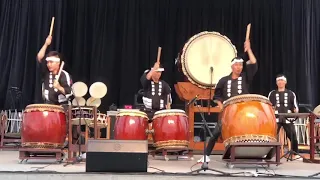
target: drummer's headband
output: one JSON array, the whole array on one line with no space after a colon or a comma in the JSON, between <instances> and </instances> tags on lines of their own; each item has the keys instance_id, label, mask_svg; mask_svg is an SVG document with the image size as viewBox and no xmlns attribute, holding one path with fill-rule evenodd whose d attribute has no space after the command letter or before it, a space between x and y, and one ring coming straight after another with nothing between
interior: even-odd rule
<instances>
[{"instance_id":1,"label":"drummer's headband","mask_svg":"<svg viewBox=\"0 0 320 180\"><path fill-rule=\"evenodd\" d=\"M235 58L231 61L231 65L232 65L236 63L242 63L245 61L241 58Z\"/></svg>"},{"instance_id":2,"label":"drummer's headband","mask_svg":"<svg viewBox=\"0 0 320 180\"><path fill-rule=\"evenodd\" d=\"M47 61L60 62L60 58L52 56L51 57L47 57L46 60Z\"/></svg>"},{"instance_id":3,"label":"drummer's headband","mask_svg":"<svg viewBox=\"0 0 320 180\"><path fill-rule=\"evenodd\" d=\"M287 82L287 80L285 76L280 76L276 78L276 81L281 80L283 80Z\"/></svg>"}]
</instances>

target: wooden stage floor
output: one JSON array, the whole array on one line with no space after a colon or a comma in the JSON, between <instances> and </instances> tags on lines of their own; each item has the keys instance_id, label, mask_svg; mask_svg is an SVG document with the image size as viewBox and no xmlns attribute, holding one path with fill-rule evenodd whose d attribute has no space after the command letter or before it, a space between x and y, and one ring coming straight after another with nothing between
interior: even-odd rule
<instances>
[{"instance_id":1,"label":"wooden stage floor","mask_svg":"<svg viewBox=\"0 0 320 180\"><path fill-rule=\"evenodd\" d=\"M83 162L79 164L69 165L64 167L65 162L59 164L52 160L29 160L20 164L19 155L18 151L0 151L0 179L17 179L21 180L26 179L30 180L33 179L45 178L54 179L73 179L78 180L87 177L85 170L85 163ZM175 157L170 157L170 161L165 161L163 156L149 157L149 162L148 173L137 173L133 175L131 174L126 178L126 174L122 173L121 175L114 173L108 173L101 177L101 173L95 174L90 173L90 179L129 179L150 179L150 176L162 175L157 179L172 179L172 177L184 177L181 179L196 179L201 177L201 179L211 178L220 174L210 171L200 172L201 176L194 176L186 174L193 170L200 168L201 164L197 164L197 160L202 156L199 155L194 155L192 159L185 157L178 159ZM278 166L272 165L269 167L271 168L253 165L236 165L231 169L227 167L225 162L221 159L222 155L210 155L211 161L209 167L220 171L234 174L231 176L229 175L227 179L233 179L233 176L255 176L257 175L262 177L267 176L270 178L287 176L287 178L294 176L302 178L309 176L318 172L320 172L320 164L315 164L303 163L301 159L290 162L287 162L285 158L281 160L282 164ZM227 177L216 177L224 180Z\"/></svg>"}]
</instances>

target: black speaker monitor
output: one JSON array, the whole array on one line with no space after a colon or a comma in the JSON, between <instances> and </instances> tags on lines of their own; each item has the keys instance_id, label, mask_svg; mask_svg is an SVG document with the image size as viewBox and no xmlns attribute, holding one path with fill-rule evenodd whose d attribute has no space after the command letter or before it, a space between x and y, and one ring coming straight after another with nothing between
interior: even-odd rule
<instances>
[{"instance_id":1,"label":"black speaker monitor","mask_svg":"<svg viewBox=\"0 0 320 180\"><path fill-rule=\"evenodd\" d=\"M86 155L86 172L147 172L148 160L148 140L88 140L88 147Z\"/></svg>"}]
</instances>

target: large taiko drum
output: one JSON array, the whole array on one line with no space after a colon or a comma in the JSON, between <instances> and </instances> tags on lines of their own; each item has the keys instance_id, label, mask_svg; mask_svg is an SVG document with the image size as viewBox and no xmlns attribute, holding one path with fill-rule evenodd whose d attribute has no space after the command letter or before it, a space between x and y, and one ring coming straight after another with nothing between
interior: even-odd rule
<instances>
[{"instance_id":1,"label":"large taiko drum","mask_svg":"<svg viewBox=\"0 0 320 180\"><path fill-rule=\"evenodd\" d=\"M63 148L66 137L66 118L65 113L63 107L55 105L43 104L31 104L26 107L23 115L21 137L22 144L21 145L22 147L33 148Z\"/></svg>"},{"instance_id":2,"label":"large taiko drum","mask_svg":"<svg viewBox=\"0 0 320 180\"><path fill-rule=\"evenodd\" d=\"M222 35L217 32L211 32L205 31L200 33L199 33L190 38L184 46L181 55L177 60L177 66L180 67L183 73L187 78L190 82L201 88L209 88L217 84L220 78L229 74L231 70L231 60L237 56L237 51L235 47L227 37ZM213 70L211 75L211 66Z\"/></svg>"},{"instance_id":3,"label":"large taiko drum","mask_svg":"<svg viewBox=\"0 0 320 180\"><path fill-rule=\"evenodd\" d=\"M224 108L222 114L222 137L224 141L224 145L227 146L231 143L236 142L277 142L277 126L275 114L271 104L269 100L265 97L260 95L252 94L246 94L233 97L224 102Z\"/></svg>"},{"instance_id":4,"label":"large taiko drum","mask_svg":"<svg viewBox=\"0 0 320 180\"><path fill-rule=\"evenodd\" d=\"M138 110L128 109L121 109L117 115L117 119L114 128L114 139L119 140L147 140L147 133L149 128L148 125L148 120L147 114L143 112Z\"/></svg>"},{"instance_id":5,"label":"large taiko drum","mask_svg":"<svg viewBox=\"0 0 320 180\"><path fill-rule=\"evenodd\" d=\"M185 111L177 109L172 109L168 110L162 110L155 112L153 119L152 125L154 132L153 138L156 149L184 149L188 147L189 143L189 125L188 118L185 112Z\"/></svg>"}]
</instances>

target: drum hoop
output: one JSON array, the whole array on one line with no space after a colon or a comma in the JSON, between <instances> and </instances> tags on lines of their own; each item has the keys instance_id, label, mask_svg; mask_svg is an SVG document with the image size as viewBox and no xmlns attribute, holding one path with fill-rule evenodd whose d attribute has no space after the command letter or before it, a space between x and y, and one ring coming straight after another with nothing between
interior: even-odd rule
<instances>
[{"instance_id":1,"label":"drum hoop","mask_svg":"<svg viewBox=\"0 0 320 180\"><path fill-rule=\"evenodd\" d=\"M31 104L33 105L29 105L25 108L24 112L42 111L56 112L65 113L65 112L63 107L58 105L44 104Z\"/></svg>"},{"instance_id":2,"label":"drum hoop","mask_svg":"<svg viewBox=\"0 0 320 180\"><path fill-rule=\"evenodd\" d=\"M201 32L191 37L186 43L183 48L183 50L181 56L181 64L182 70L185 75L191 83L199 87L200 88L206 89L210 89L210 86L205 86L201 84L202 83L198 81L193 79L189 73L186 67L185 68L186 58L186 51L192 43L193 41L202 36L209 34L216 35L221 37L228 41L233 48L236 56L237 56L237 52L236 48L232 43L230 39L226 36L219 33L220 32L210 31L203 31L205 32ZM214 89L216 86L216 84L213 84L211 88Z\"/></svg>"},{"instance_id":3,"label":"drum hoop","mask_svg":"<svg viewBox=\"0 0 320 180\"><path fill-rule=\"evenodd\" d=\"M71 109L73 110L71 111L75 110L80 110L78 111L83 110L89 110L93 111L93 108L87 107L81 107L80 109L77 107Z\"/></svg>"},{"instance_id":4,"label":"drum hoop","mask_svg":"<svg viewBox=\"0 0 320 180\"><path fill-rule=\"evenodd\" d=\"M165 113L155 114L153 118L153 120L155 120L160 117L169 116L175 116L177 115L181 116L188 117L186 114L178 112L168 112L170 113Z\"/></svg>"},{"instance_id":5,"label":"drum hoop","mask_svg":"<svg viewBox=\"0 0 320 180\"><path fill-rule=\"evenodd\" d=\"M225 147L227 147L230 143L243 142L263 142L261 143L270 142L277 142L277 139L274 137L267 135L251 134L248 134L244 135L234 136L227 139L223 142Z\"/></svg>"},{"instance_id":6,"label":"drum hoop","mask_svg":"<svg viewBox=\"0 0 320 180\"><path fill-rule=\"evenodd\" d=\"M183 110L177 109L166 109L164 110L160 110L155 112L155 116L156 115L164 113L187 113Z\"/></svg>"},{"instance_id":7,"label":"drum hoop","mask_svg":"<svg viewBox=\"0 0 320 180\"><path fill-rule=\"evenodd\" d=\"M117 117L128 116L138 116L143 118L147 118L145 119L149 120L148 116L146 116L148 115L142 112L121 112L117 114Z\"/></svg>"},{"instance_id":8,"label":"drum hoop","mask_svg":"<svg viewBox=\"0 0 320 180\"><path fill-rule=\"evenodd\" d=\"M234 104L245 102L252 101L258 101L272 106L272 104L268 98L264 96L256 94L246 94L242 95L239 95L231 98L227 100L223 103L223 110L228 106Z\"/></svg>"}]
</instances>

